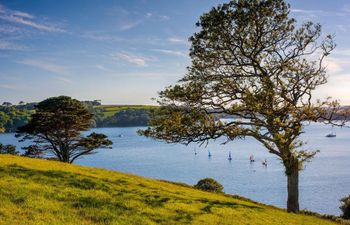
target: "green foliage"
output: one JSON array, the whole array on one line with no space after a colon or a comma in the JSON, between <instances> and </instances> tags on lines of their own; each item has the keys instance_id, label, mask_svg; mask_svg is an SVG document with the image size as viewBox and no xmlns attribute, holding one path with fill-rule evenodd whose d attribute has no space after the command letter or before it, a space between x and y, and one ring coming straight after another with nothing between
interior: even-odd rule
<instances>
[{"instance_id":1,"label":"green foliage","mask_svg":"<svg viewBox=\"0 0 350 225\"><path fill-rule=\"evenodd\" d=\"M345 219L350 219L350 195L346 197L341 199L341 203L342 203L340 207L340 209L341 209L343 213L342 217Z\"/></svg>"},{"instance_id":2,"label":"green foliage","mask_svg":"<svg viewBox=\"0 0 350 225\"><path fill-rule=\"evenodd\" d=\"M30 145L22 148L25 150L25 151L23 155L23 156L35 158L43 158L45 154L45 151L40 148L39 146L35 145Z\"/></svg>"},{"instance_id":3,"label":"green foliage","mask_svg":"<svg viewBox=\"0 0 350 225\"><path fill-rule=\"evenodd\" d=\"M304 147L304 142L299 139L306 121L321 121L332 123L333 113L339 111L339 103L328 99L321 101L313 101L314 90L327 82L326 69L322 62L335 47L332 36L327 35L322 39L321 26L310 21L298 26L295 19L289 17L290 7L284 0L234 0L218 6L203 14L197 24L198 30L190 39L192 43L190 50L192 65L188 68L188 72L177 84L168 87L160 93L158 101L161 107L151 115L149 129L139 132L143 135L173 143L188 144L192 142L202 144L212 139L220 139L226 142L245 137L252 137L265 146L268 151L282 160L288 180L288 198L287 209L296 213L299 209L298 194L298 175L303 163L310 161L317 151L307 151ZM216 119L223 114L235 117L232 121L224 122Z\"/></svg>"},{"instance_id":4,"label":"green foliage","mask_svg":"<svg viewBox=\"0 0 350 225\"><path fill-rule=\"evenodd\" d=\"M22 108L18 108L17 106L10 105L12 106L0 106L0 133L3 132L15 132L18 127L23 125L27 123L30 118L32 112L28 110L23 108L24 106Z\"/></svg>"},{"instance_id":5,"label":"green foliage","mask_svg":"<svg viewBox=\"0 0 350 225\"><path fill-rule=\"evenodd\" d=\"M101 134L93 132L86 137L82 139L81 140L79 144L85 149L89 150L93 150L100 147L105 146L109 146L113 144L107 137L105 134Z\"/></svg>"},{"instance_id":6,"label":"green foliage","mask_svg":"<svg viewBox=\"0 0 350 225\"><path fill-rule=\"evenodd\" d=\"M149 117L150 110L139 108L141 109L132 108L128 108L130 109L126 109L118 111L115 115L107 117L104 119L97 122L97 126L100 127L118 127L139 126L146 126L148 125Z\"/></svg>"},{"instance_id":7,"label":"green foliage","mask_svg":"<svg viewBox=\"0 0 350 225\"><path fill-rule=\"evenodd\" d=\"M235 224L240 225L246 224L263 225L293 225L297 224L310 225L334 225L338 223L315 216L292 214L287 214L284 210L261 204L237 197L200 191L190 187L116 172L73 165L52 161L5 155L0 155L0 224L32 225L43 224L55 224L59 225L68 224L95 225L130 224L156 224L173 225L177 224L210 225L214 224L227 225Z\"/></svg>"},{"instance_id":8,"label":"green foliage","mask_svg":"<svg viewBox=\"0 0 350 225\"><path fill-rule=\"evenodd\" d=\"M16 149L16 147L12 145L3 145L1 142L0 144L0 154L5 154L18 155L19 153Z\"/></svg>"},{"instance_id":9,"label":"green foliage","mask_svg":"<svg viewBox=\"0 0 350 225\"><path fill-rule=\"evenodd\" d=\"M139 105L101 105L94 108L101 110L101 117L104 118L105 118L116 115L116 113L120 112L120 111L132 109L138 110L143 110L148 111L157 108L157 106Z\"/></svg>"},{"instance_id":10,"label":"green foliage","mask_svg":"<svg viewBox=\"0 0 350 225\"><path fill-rule=\"evenodd\" d=\"M91 125L91 121L93 117L84 104L79 101L66 96L60 96L58 97L49 98L39 103L35 107L35 112L32 116L28 124L18 128L17 137L22 137L22 141L27 139L32 140L35 144L25 148L26 152L25 154L33 156L41 155L44 153L51 153L60 161L71 163L76 159L84 155L92 154L94 153L94 149L107 147L113 143L104 135L93 133L86 137L83 137L80 133L89 129Z\"/></svg>"},{"instance_id":11,"label":"green foliage","mask_svg":"<svg viewBox=\"0 0 350 225\"><path fill-rule=\"evenodd\" d=\"M94 118L92 122L91 127L119 127L142 126L147 126L149 119L149 115L153 110L157 108L157 106L137 105L96 105L96 103L89 101L82 102L86 105L90 113L94 114Z\"/></svg>"},{"instance_id":12,"label":"green foliage","mask_svg":"<svg viewBox=\"0 0 350 225\"><path fill-rule=\"evenodd\" d=\"M93 118L90 121L90 127L108 127L131 126L148 126L149 114L158 106L136 105L101 105L98 99L93 101L84 101L82 102L91 114L93 114ZM31 116L35 111L35 105L38 103L29 103L23 104L7 106L0 106L0 133L5 132L15 132L17 128L26 124L27 124Z\"/></svg>"},{"instance_id":13,"label":"green foliage","mask_svg":"<svg viewBox=\"0 0 350 225\"><path fill-rule=\"evenodd\" d=\"M198 189L210 192L218 193L222 193L223 191L223 186L217 181L211 178L205 178L198 181L198 182L194 187Z\"/></svg>"}]
</instances>

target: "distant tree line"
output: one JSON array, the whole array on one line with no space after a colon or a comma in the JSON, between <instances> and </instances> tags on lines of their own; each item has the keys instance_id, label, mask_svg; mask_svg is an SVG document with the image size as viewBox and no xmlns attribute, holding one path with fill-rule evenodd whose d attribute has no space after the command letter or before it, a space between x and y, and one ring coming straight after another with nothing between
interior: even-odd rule
<instances>
[{"instance_id":1,"label":"distant tree line","mask_svg":"<svg viewBox=\"0 0 350 225\"><path fill-rule=\"evenodd\" d=\"M135 108L126 109L119 111L114 114L110 116L105 116L104 113L105 111L103 107L97 107L102 105L100 100L94 100L92 101L82 101L88 111L94 115L90 125L91 128L98 127L119 127L142 126L147 126L148 124L149 116L152 109ZM16 105L9 102L4 102L0 107L0 133L5 132L14 132L21 126L27 124L32 115L35 111L35 107L38 103L25 103L22 101Z\"/></svg>"},{"instance_id":2,"label":"distant tree line","mask_svg":"<svg viewBox=\"0 0 350 225\"><path fill-rule=\"evenodd\" d=\"M120 127L141 126L146 126L148 125L150 110L144 109L126 109L116 113L112 116L104 118L98 118L96 122L96 127Z\"/></svg>"},{"instance_id":3,"label":"distant tree line","mask_svg":"<svg viewBox=\"0 0 350 225\"><path fill-rule=\"evenodd\" d=\"M149 121L150 115L156 109L152 108L129 108L121 110L110 116L104 116L105 110L103 107L97 107L102 105L100 100L94 100L92 101L81 101L87 107L88 111L94 115L90 125L91 128L98 127L122 127L143 126L147 126ZM35 112L34 108L37 103L25 103L22 101L16 105L9 102L4 102L0 107L0 133L5 132L15 132L17 128L26 124L27 124L31 116ZM215 115L217 118L231 118L231 115L221 114L219 116ZM345 106L340 108L343 112L345 110L350 111L350 107ZM333 115L333 119L342 119L341 115ZM340 113L343 115L345 113Z\"/></svg>"},{"instance_id":4,"label":"distant tree line","mask_svg":"<svg viewBox=\"0 0 350 225\"><path fill-rule=\"evenodd\" d=\"M30 118L30 116L32 113L35 103L33 103L14 105L8 102L4 102L0 107L0 133L3 132L15 132L17 128L26 124Z\"/></svg>"}]
</instances>

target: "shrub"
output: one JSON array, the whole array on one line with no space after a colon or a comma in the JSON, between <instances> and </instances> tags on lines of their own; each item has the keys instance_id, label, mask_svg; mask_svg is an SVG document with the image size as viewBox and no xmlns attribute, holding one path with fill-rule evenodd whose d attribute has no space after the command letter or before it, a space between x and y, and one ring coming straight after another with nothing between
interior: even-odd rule
<instances>
[{"instance_id":1,"label":"shrub","mask_svg":"<svg viewBox=\"0 0 350 225\"><path fill-rule=\"evenodd\" d=\"M41 150L38 146L34 145L29 145L31 146L23 147L24 151L25 150L24 154L21 155L24 156L34 158L42 158L44 157L44 153L43 150Z\"/></svg>"},{"instance_id":2,"label":"shrub","mask_svg":"<svg viewBox=\"0 0 350 225\"><path fill-rule=\"evenodd\" d=\"M345 219L350 219L350 195L347 197L345 197L340 200L342 202L342 206L341 204L340 208L341 209L343 213L342 217Z\"/></svg>"},{"instance_id":3,"label":"shrub","mask_svg":"<svg viewBox=\"0 0 350 225\"><path fill-rule=\"evenodd\" d=\"M210 192L221 193L223 192L223 187L220 183L215 180L211 178L205 178L198 181L198 182L194 187L198 189Z\"/></svg>"},{"instance_id":4,"label":"shrub","mask_svg":"<svg viewBox=\"0 0 350 225\"><path fill-rule=\"evenodd\" d=\"M4 145L0 143L0 154L7 154L18 155L19 152L17 151L15 146L11 145Z\"/></svg>"}]
</instances>

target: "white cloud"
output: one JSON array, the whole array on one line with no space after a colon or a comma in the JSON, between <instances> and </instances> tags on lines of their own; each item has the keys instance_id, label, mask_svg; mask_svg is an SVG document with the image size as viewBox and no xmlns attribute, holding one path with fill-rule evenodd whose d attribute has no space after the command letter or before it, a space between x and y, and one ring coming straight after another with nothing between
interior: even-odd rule
<instances>
[{"instance_id":1,"label":"white cloud","mask_svg":"<svg viewBox=\"0 0 350 225\"><path fill-rule=\"evenodd\" d=\"M169 42L177 44L183 44L188 45L190 44L188 40L184 38L175 37L171 37L167 39Z\"/></svg>"},{"instance_id":2,"label":"white cloud","mask_svg":"<svg viewBox=\"0 0 350 225\"><path fill-rule=\"evenodd\" d=\"M337 49L333 52L331 53L338 56L346 57L350 57L350 49Z\"/></svg>"},{"instance_id":3,"label":"white cloud","mask_svg":"<svg viewBox=\"0 0 350 225\"><path fill-rule=\"evenodd\" d=\"M25 50L28 48L25 46L21 45L11 42L4 40L0 40L0 50Z\"/></svg>"},{"instance_id":4,"label":"white cloud","mask_svg":"<svg viewBox=\"0 0 350 225\"><path fill-rule=\"evenodd\" d=\"M21 31L18 27L13 26L6 24L1 24L0 27L0 33L4 34L8 34L17 33Z\"/></svg>"},{"instance_id":5,"label":"white cloud","mask_svg":"<svg viewBox=\"0 0 350 225\"><path fill-rule=\"evenodd\" d=\"M26 60L18 61L17 63L34 67L44 70L54 73L58 74L62 74L66 73L66 67L50 62L42 60L39 60L30 59Z\"/></svg>"},{"instance_id":6,"label":"white cloud","mask_svg":"<svg viewBox=\"0 0 350 225\"><path fill-rule=\"evenodd\" d=\"M94 67L105 72L112 72L114 71L108 68L103 65L99 65L101 64L97 65Z\"/></svg>"},{"instance_id":7,"label":"white cloud","mask_svg":"<svg viewBox=\"0 0 350 225\"><path fill-rule=\"evenodd\" d=\"M163 20L169 20L171 18L169 16L163 15L158 16Z\"/></svg>"},{"instance_id":8,"label":"white cloud","mask_svg":"<svg viewBox=\"0 0 350 225\"><path fill-rule=\"evenodd\" d=\"M336 74L342 71L343 69L343 68L340 62L334 58L327 58L325 59L325 63L327 70L327 72L331 74Z\"/></svg>"},{"instance_id":9,"label":"white cloud","mask_svg":"<svg viewBox=\"0 0 350 225\"><path fill-rule=\"evenodd\" d=\"M166 54L179 56L184 57L188 56L187 55L187 54L181 51L177 51L165 49L152 49L152 51L158 52Z\"/></svg>"},{"instance_id":10,"label":"white cloud","mask_svg":"<svg viewBox=\"0 0 350 225\"><path fill-rule=\"evenodd\" d=\"M138 66L146 66L146 64L147 58L142 56L136 55L128 52L122 51L124 52L121 52L114 54L111 55L113 59L118 60L126 61L126 62L137 65Z\"/></svg>"},{"instance_id":11,"label":"white cloud","mask_svg":"<svg viewBox=\"0 0 350 225\"><path fill-rule=\"evenodd\" d=\"M345 4L343 7L343 11L347 13L350 13L350 4Z\"/></svg>"},{"instance_id":12,"label":"white cloud","mask_svg":"<svg viewBox=\"0 0 350 225\"><path fill-rule=\"evenodd\" d=\"M142 22L140 21L129 21L131 22L126 22L119 27L120 30L123 31L131 29L137 26Z\"/></svg>"},{"instance_id":13,"label":"white cloud","mask_svg":"<svg viewBox=\"0 0 350 225\"><path fill-rule=\"evenodd\" d=\"M53 78L55 78L55 79L66 84L72 84L73 82L73 81L65 77L58 76Z\"/></svg>"},{"instance_id":14,"label":"white cloud","mask_svg":"<svg viewBox=\"0 0 350 225\"><path fill-rule=\"evenodd\" d=\"M291 12L295 13L306 14L313 14L322 13L325 11L319 10L310 10L300 9L294 8L290 10L292 11Z\"/></svg>"},{"instance_id":15,"label":"white cloud","mask_svg":"<svg viewBox=\"0 0 350 225\"><path fill-rule=\"evenodd\" d=\"M25 12L17 11L12 11L14 16L26 18L30 19L34 19L35 17L32 15Z\"/></svg>"},{"instance_id":16,"label":"white cloud","mask_svg":"<svg viewBox=\"0 0 350 225\"><path fill-rule=\"evenodd\" d=\"M349 30L350 26L348 25L341 24L337 24L336 27L339 31L346 32Z\"/></svg>"},{"instance_id":17,"label":"white cloud","mask_svg":"<svg viewBox=\"0 0 350 225\"><path fill-rule=\"evenodd\" d=\"M16 90L16 87L12 86L14 85L4 84L0 84L0 88L2 88L12 90Z\"/></svg>"},{"instance_id":18,"label":"white cloud","mask_svg":"<svg viewBox=\"0 0 350 225\"><path fill-rule=\"evenodd\" d=\"M35 21L34 22L35 17L32 15L28 13L9 9L4 6L0 4L0 20L6 21L14 24L26 26L39 30L51 32L66 32L63 29L51 24Z\"/></svg>"},{"instance_id":19,"label":"white cloud","mask_svg":"<svg viewBox=\"0 0 350 225\"><path fill-rule=\"evenodd\" d=\"M183 75L183 72L171 71L167 71L165 72L140 72L130 73L124 74L125 76L139 80L140 79L156 80L163 79L169 79L169 78L174 80L174 82L178 79Z\"/></svg>"},{"instance_id":20,"label":"white cloud","mask_svg":"<svg viewBox=\"0 0 350 225\"><path fill-rule=\"evenodd\" d=\"M314 20L315 19L321 16L329 15L328 14L328 12L320 10L310 10L304 9L292 8L290 11L299 19L302 21Z\"/></svg>"},{"instance_id":21,"label":"white cloud","mask_svg":"<svg viewBox=\"0 0 350 225\"><path fill-rule=\"evenodd\" d=\"M145 16L147 19L151 19L164 20L162 21L166 20L169 20L170 18L170 17L165 15L161 15L154 13L148 12L148 14L147 12Z\"/></svg>"},{"instance_id":22,"label":"white cloud","mask_svg":"<svg viewBox=\"0 0 350 225\"><path fill-rule=\"evenodd\" d=\"M87 31L89 32L84 32L80 34L78 34L79 37L87 39L91 39L92 40L105 42L108 41L116 41L114 42L126 41L127 39L122 38L115 35L107 34L109 33L99 32L95 32Z\"/></svg>"}]
</instances>

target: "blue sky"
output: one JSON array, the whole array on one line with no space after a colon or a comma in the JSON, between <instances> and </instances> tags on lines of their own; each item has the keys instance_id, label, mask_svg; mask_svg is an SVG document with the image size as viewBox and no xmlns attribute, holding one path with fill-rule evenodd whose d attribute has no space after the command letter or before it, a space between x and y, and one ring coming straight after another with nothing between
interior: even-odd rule
<instances>
[{"instance_id":1,"label":"blue sky","mask_svg":"<svg viewBox=\"0 0 350 225\"><path fill-rule=\"evenodd\" d=\"M157 96L157 92L181 78L190 64L188 56L189 44L186 39L196 31L195 24L201 14L224 1L210 0L124 0L105 1L73 0L37 0L33 1L17 0L0 1L0 102L9 101L16 103L22 100L26 102L39 101L51 96L66 95L82 100L100 99L104 104L154 104L151 98ZM310 20L321 23L325 33L335 34L337 47L327 61L330 82L317 91L317 97L333 96L344 104L350 104L350 1L346 0L288 0L292 7L292 15L299 22Z\"/></svg>"}]
</instances>

